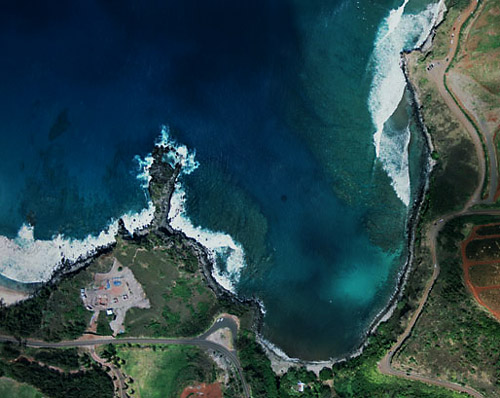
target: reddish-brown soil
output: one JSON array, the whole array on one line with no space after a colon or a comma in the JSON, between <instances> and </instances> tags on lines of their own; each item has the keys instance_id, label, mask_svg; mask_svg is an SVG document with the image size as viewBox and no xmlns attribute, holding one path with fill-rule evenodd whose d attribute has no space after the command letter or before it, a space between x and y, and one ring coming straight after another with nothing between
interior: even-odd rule
<instances>
[{"instance_id":1,"label":"reddish-brown soil","mask_svg":"<svg viewBox=\"0 0 500 398\"><path fill-rule=\"evenodd\" d=\"M485 226L492 226L500 224L493 223L474 227L470 235L461 245L462 261L463 266L465 283L478 303L484 307L489 311L500 321L500 284L496 284L497 280L497 276L495 271L498 264L498 259L492 258L479 260L481 261L469 259L466 253L467 246L474 241L483 240L500 239L500 234L488 235L480 235L476 233L478 229ZM487 275L483 275L489 283L474 284L473 280L479 281L477 277L471 279L471 266L475 275L483 271L486 274L492 273L491 278ZM480 278L484 280L485 278Z\"/></svg>"},{"instance_id":2,"label":"reddish-brown soil","mask_svg":"<svg viewBox=\"0 0 500 398\"><path fill-rule=\"evenodd\" d=\"M200 397L207 398L221 398L223 397L221 388L219 383L209 384L202 383L198 385L186 387L181 394L180 398L196 398Z\"/></svg>"}]
</instances>

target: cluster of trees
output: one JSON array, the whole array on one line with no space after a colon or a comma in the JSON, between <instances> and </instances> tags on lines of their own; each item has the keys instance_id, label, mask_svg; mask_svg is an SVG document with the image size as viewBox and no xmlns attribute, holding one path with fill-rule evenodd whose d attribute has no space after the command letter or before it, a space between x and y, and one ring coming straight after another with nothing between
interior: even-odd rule
<instances>
[{"instance_id":1,"label":"cluster of trees","mask_svg":"<svg viewBox=\"0 0 500 398\"><path fill-rule=\"evenodd\" d=\"M34 359L39 362L49 365L60 367L64 369L78 369L80 365L80 357L76 348L70 348L66 349L36 349L33 354Z\"/></svg>"},{"instance_id":2,"label":"cluster of trees","mask_svg":"<svg viewBox=\"0 0 500 398\"><path fill-rule=\"evenodd\" d=\"M74 339L80 336L86 330L91 314L85 308L79 294L79 288L84 285L82 279L88 276L79 273L71 277L64 278L57 286L50 284L42 286L31 298L11 306L5 306L0 300L0 332L6 334L24 338L29 337L35 337L50 341L57 341L65 339Z\"/></svg>"},{"instance_id":3,"label":"cluster of trees","mask_svg":"<svg viewBox=\"0 0 500 398\"><path fill-rule=\"evenodd\" d=\"M252 392L252 396L258 398L287 398L299 395L298 386L298 381L304 383L304 391L300 393L300 397L313 398L324 398L331 397L332 392L329 386L322 382L332 378L332 370L327 368L322 369L319 380L314 373L303 368L290 368L287 373L280 377L276 376L271 367L271 362L260 345L256 342L255 337L250 331L243 331L238 338L237 345L240 361L243 368L246 381L250 385Z\"/></svg>"},{"instance_id":4,"label":"cluster of trees","mask_svg":"<svg viewBox=\"0 0 500 398\"><path fill-rule=\"evenodd\" d=\"M57 371L30 361L23 357L21 357L15 361L11 362L0 360L0 375L4 375L20 382L30 384L42 392L45 396L56 398L89 398L93 397L112 398L114 395L113 383L106 373L96 366L89 370L72 373L61 373Z\"/></svg>"}]
</instances>

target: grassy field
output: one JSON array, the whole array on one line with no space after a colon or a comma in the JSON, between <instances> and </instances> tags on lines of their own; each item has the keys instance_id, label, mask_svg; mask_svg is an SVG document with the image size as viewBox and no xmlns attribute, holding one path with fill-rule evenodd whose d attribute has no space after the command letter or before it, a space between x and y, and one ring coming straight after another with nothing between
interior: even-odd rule
<instances>
[{"instance_id":1,"label":"grassy field","mask_svg":"<svg viewBox=\"0 0 500 398\"><path fill-rule=\"evenodd\" d=\"M428 53L412 52L408 58L408 70L416 92L422 106L421 112L435 149L433 156L437 163L431 178L431 186L428 195L428 209L431 219L461 208L473 192L478 183L478 162L473 145L466 130L456 119L441 97L436 87L427 77L426 67L430 62L442 59L449 48L449 30L460 9L469 2L458 2L457 7L449 9L445 19L434 37L432 50ZM454 2L447 2L448 6Z\"/></svg>"},{"instance_id":2,"label":"grassy field","mask_svg":"<svg viewBox=\"0 0 500 398\"><path fill-rule=\"evenodd\" d=\"M132 381L128 379L129 388L127 392L131 397L135 396L143 398L155 398L178 397L184 388L193 383L200 382L213 383L216 379L216 367L212 360L202 351L196 347L186 346L173 346L156 346L149 348L126 347L122 346L117 347L117 355L120 359L122 369Z\"/></svg>"},{"instance_id":3,"label":"grassy field","mask_svg":"<svg viewBox=\"0 0 500 398\"><path fill-rule=\"evenodd\" d=\"M460 55L461 59L461 63L460 68L467 71L473 78L490 92L497 95L500 94L500 4L496 1L490 0L486 0L480 15L472 26L466 43Z\"/></svg>"},{"instance_id":4,"label":"grassy field","mask_svg":"<svg viewBox=\"0 0 500 398\"><path fill-rule=\"evenodd\" d=\"M11 379L3 377L0 377L0 397L5 398L44 398L43 394L41 393L33 387L27 384L17 382Z\"/></svg>"},{"instance_id":5,"label":"grassy field","mask_svg":"<svg viewBox=\"0 0 500 398\"><path fill-rule=\"evenodd\" d=\"M470 232L472 225L495 221L492 217L476 216L453 220L446 225L440 235L438 251L441 273L431 293L427 304L412 333L395 360L395 364L404 370L411 370L421 374L470 385L483 393L488 397L500 397L500 387L499 383L500 365L500 324L488 313L476 303L464 284L460 250L460 244Z\"/></svg>"},{"instance_id":6,"label":"grassy field","mask_svg":"<svg viewBox=\"0 0 500 398\"><path fill-rule=\"evenodd\" d=\"M455 118L441 97L436 87L426 77L426 66L430 61L423 54L414 52L410 55L409 70L412 80L419 83L415 88L418 96L423 106L422 113L427 128L432 137L432 141L435 149L434 158L438 160L432 176L428 207L432 217L437 217L462 207L473 192L478 182L478 162L473 145L466 131Z\"/></svg>"},{"instance_id":7,"label":"grassy field","mask_svg":"<svg viewBox=\"0 0 500 398\"><path fill-rule=\"evenodd\" d=\"M191 251L182 245L180 241L173 239L167 247L153 236L140 245L129 241L119 241L114 254L123 266L130 267L136 278L142 286L151 304L151 309L141 309L133 308L127 312L125 323L127 335L174 336L189 336L198 334L208 328L219 308L215 294L208 288L198 267L198 260Z\"/></svg>"}]
</instances>

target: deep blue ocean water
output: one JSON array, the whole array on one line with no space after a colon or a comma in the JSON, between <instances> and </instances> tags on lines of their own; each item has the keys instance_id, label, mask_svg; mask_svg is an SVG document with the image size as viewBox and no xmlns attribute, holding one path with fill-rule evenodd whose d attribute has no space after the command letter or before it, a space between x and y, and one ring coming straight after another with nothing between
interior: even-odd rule
<instances>
[{"instance_id":1,"label":"deep blue ocean water","mask_svg":"<svg viewBox=\"0 0 500 398\"><path fill-rule=\"evenodd\" d=\"M187 210L194 224L229 234L244 246L247 264L236 287L240 295L260 297L267 308L263 336L292 356L315 360L344 355L357 347L374 316L384 307L393 291L398 270L405 261L407 207L397 198L388 176L375 156L373 134L375 130L367 103L374 74L372 54L380 23L401 1L255 0L251 2L220 1L86 1L47 3L23 1L4 6L0 18L0 205L0 234L13 239L24 222L33 222L37 239L48 239L59 233L78 239L103 230L111 219L147 206L147 198L137 179L138 165L133 156L149 153L162 124L168 124L175 139L195 151L200 167L183 180L187 196ZM411 198L420 186L424 152L422 140L407 100L403 101L391 123L396 131L409 125L413 133L410 148ZM408 6L420 11L425 5L413 2Z\"/></svg>"}]
</instances>

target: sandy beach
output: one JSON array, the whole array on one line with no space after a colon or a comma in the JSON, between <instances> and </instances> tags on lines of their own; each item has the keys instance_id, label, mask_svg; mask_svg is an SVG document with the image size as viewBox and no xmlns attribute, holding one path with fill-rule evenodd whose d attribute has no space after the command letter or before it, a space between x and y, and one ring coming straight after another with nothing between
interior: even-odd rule
<instances>
[{"instance_id":1,"label":"sandy beach","mask_svg":"<svg viewBox=\"0 0 500 398\"><path fill-rule=\"evenodd\" d=\"M0 286L0 298L3 302L4 304L9 305L16 303L16 302L21 301L29 297L28 293L15 290Z\"/></svg>"}]
</instances>

